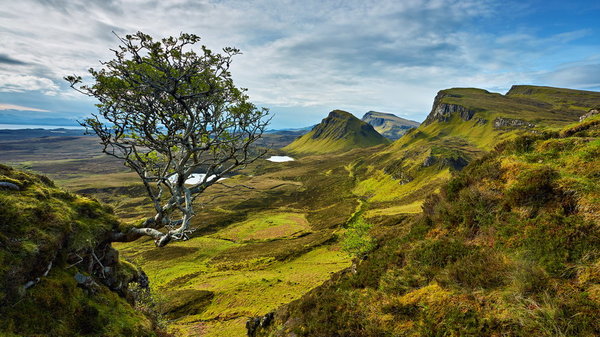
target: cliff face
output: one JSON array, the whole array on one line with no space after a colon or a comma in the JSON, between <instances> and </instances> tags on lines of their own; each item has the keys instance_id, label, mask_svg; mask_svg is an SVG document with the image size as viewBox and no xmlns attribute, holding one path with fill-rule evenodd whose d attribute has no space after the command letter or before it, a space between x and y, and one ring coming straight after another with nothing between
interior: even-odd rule
<instances>
[{"instance_id":1,"label":"cliff face","mask_svg":"<svg viewBox=\"0 0 600 337\"><path fill-rule=\"evenodd\" d=\"M466 108L465 106L458 104L443 103L442 99L446 97L461 97L461 96L448 93L444 91L439 91L435 98L432 109L430 113L423 123L424 125L430 124L435 121L440 122L448 122L453 114L457 114L464 121L468 121L472 119L475 113L473 109Z\"/></svg>"},{"instance_id":2,"label":"cliff face","mask_svg":"<svg viewBox=\"0 0 600 337\"><path fill-rule=\"evenodd\" d=\"M396 140L406 133L410 129L418 127L420 123L402 118L399 117L392 114L370 111L363 116L361 120L373 126L375 130L387 138L392 140Z\"/></svg>"},{"instance_id":3,"label":"cliff face","mask_svg":"<svg viewBox=\"0 0 600 337\"><path fill-rule=\"evenodd\" d=\"M283 149L293 153L300 154L309 154L339 152L346 151L354 148L363 147L368 147L388 143L388 140L380 134L370 125L360 120L351 114L341 110L333 110L322 122L317 125L308 133L299 138Z\"/></svg>"},{"instance_id":4,"label":"cliff face","mask_svg":"<svg viewBox=\"0 0 600 337\"><path fill-rule=\"evenodd\" d=\"M140 290L148 286L148 280L143 272L131 264L121 260L118 253L105 239L110 232L118 228L119 223L109 208L92 199L76 195L59 189L48 178L15 170L0 164L0 316L0 330L3 334L74 336L80 334L103 335L126 335L138 330L141 337L154 335L151 321L131 306L135 295L128 287L134 281Z\"/></svg>"}]
</instances>

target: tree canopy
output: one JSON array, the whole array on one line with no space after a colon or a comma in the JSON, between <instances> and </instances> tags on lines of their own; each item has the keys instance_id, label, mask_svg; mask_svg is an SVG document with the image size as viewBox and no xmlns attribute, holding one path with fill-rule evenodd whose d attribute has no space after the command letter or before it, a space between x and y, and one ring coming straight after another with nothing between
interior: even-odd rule
<instances>
[{"instance_id":1,"label":"tree canopy","mask_svg":"<svg viewBox=\"0 0 600 337\"><path fill-rule=\"evenodd\" d=\"M88 69L92 79L92 84L83 84L83 77L72 75L65 78L75 90L97 99L98 112L79 123L99 137L104 153L120 159L140 177L151 200L156 214L146 220L139 226L113 235L112 241L132 241L145 234L154 237L157 246L163 246L173 240L186 239L191 230L189 221L194 215L194 200L204 191L229 173L254 161L264 154L251 145L262 135L269 122L267 109L257 107L250 102L245 89L236 87L229 71L232 59L241 52L234 48L224 48L222 53L215 53L203 45L198 52L191 48L201 40L197 35L181 33L179 37L169 37L156 41L149 35L139 32L119 38L121 45L114 51L114 59L101 63L101 69ZM200 180L191 184L186 183L193 173L204 173Z\"/></svg>"}]
</instances>

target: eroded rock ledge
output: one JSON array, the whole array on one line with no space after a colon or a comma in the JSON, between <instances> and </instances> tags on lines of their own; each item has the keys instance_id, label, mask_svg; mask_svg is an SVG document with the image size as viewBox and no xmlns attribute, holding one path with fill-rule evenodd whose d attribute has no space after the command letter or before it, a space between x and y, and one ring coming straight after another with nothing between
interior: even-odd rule
<instances>
[{"instance_id":1,"label":"eroded rock ledge","mask_svg":"<svg viewBox=\"0 0 600 337\"><path fill-rule=\"evenodd\" d=\"M506 118L502 117L497 117L493 122L493 127L496 129L507 129L522 128L534 128L536 125L532 123L519 119Z\"/></svg>"}]
</instances>

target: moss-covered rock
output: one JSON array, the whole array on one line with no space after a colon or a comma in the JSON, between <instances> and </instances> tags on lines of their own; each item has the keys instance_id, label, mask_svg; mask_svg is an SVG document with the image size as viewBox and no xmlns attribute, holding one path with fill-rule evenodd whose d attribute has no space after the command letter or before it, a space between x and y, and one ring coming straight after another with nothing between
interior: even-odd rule
<instances>
[{"instance_id":1,"label":"moss-covered rock","mask_svg":"<svg viewBox=\"0 0 600 337\"><path fill-rule=\"evenodd\" d=\"M46 177L19 171L0 164L0 181L7 181L18 186L18 190L0 188L0 334L24 336L152 336L156 335L153 321L132 307L132 295L127 288L129 283L133 281L147 285L146 277L137 267L120 259L117 251L112 248L106 238L111 231L118 230L119 222L109 208L90 198L77 195L59 189Z\"/></svg>"}]
</instances>

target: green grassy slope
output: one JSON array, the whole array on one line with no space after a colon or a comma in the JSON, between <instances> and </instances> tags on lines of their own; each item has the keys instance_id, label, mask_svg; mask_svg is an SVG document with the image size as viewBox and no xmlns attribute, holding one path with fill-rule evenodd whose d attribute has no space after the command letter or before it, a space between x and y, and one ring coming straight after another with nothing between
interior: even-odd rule
<instances>
[{"instance_id":1,"label":"green grassy slope","mask_svg":"<svg viewBox=\"0 0 600 337\"><path fill-rule=\"evenodd\" d=\"M372 126L360 120L351 114L341 110L333 110L321 123L316 126L308 133L300 137L289 145L282 149L295 154L321 154L347 151L354 148L367 147L388 143L387 139L375 131Z\"/></svg>"},{"instance_id":2,"label":"green grassy slope","mask_svg":"<svg viewBox=\"0 0 600 337\"><path fill-rule=\"evenodd\" d=\"M48 178L15 170L0 164L0 181L15 184L19 189L0 188L0 335L7 336L124 336L156 336L152 321L132 307L125 298L133 296L127 287L128 283L144 279L141 272L131 264L119 260L118 254L103 242L107 233L118 228L119 222L110 209L91 199L73 194L58 188ZM93 251L106 268L102 268L91 259ZM87 279L91 283L84 286L78 284L76 277Z\"/></svg>"},{"instance_id":3,"label":"green grassy slope","mask_svg":"<svg viewBox=\"0 0 600 337\"><path fill-rule=\"evenodd\" d=\"M554 111L570 111L576 115L580 115L587 111L592 107L599 108L600 93L598 92L549 87L521 85L515 85L506 93L506 97L531 99L548 103L552 105Z\"/></svg>"},{"instance_id":4,"label":"green grassy slope","mask_svg":"<svg viewBox=\"0 0 600 337\"><path fill-rule=\"evenodd\" d=\"M449 178L449 172L465 166L468 162L480 157L500 142L525 134L537 134L541 132L555 130L577 121L588 110L600 104L600 93L594 92L565 89L529 86L515 86L507 95L503 95L473 88L455 88L440 91L436 97L431 112L425 121L416 129L411 131L373 157L370 161L370 166L355 192L383 204L403 202L411 203L424 197L423 191L430 191Z\"/></svg>"},{"instance_id":5,"label":"green grassy slope","mask_svg":"<svg viewBox=\"0 0 600 337\"><path fill-rule=\"evenodd\" d=\"M521 136L498 145L494 151L473 162L424 202L422 214L406 220L373 227L370 234L378 240L378 246L365 260L359 261L355 272L348 271L338 274L329 282L289 305L278 309L269 329L259 329L255 336L437 336L597 336L600 331L600 251L600 117L596 116L557 132Z\"/></svg>"},{"instance_id":6,"label":"green grassy slope","mask_svg":"<svg viewBox=\"0 0 600 337\"><path fill-rule=\"evenodd\" d=\"M340 248L339 239L345 225L360 203L352 193L354 179L343 165L354 158L372 155L374 148L352 150L341 154L317 155L304 157L294 162L276 163L260 160L242 174L224 181L230 186L243 185L254 189L213 186L198 201L198 214L194 217L192 226L197 229L189 241L173 243L157 250L151 239L117 245L122 254L141 266L148 275L161 311L169 320L169 330L181 336L241 336L245 334L245 322L251 317L264 314L300 297L329 279L332 274L348 267L352 258ZM167 293L173 297L160 296Z\"/></svg>"}]
</instances>

